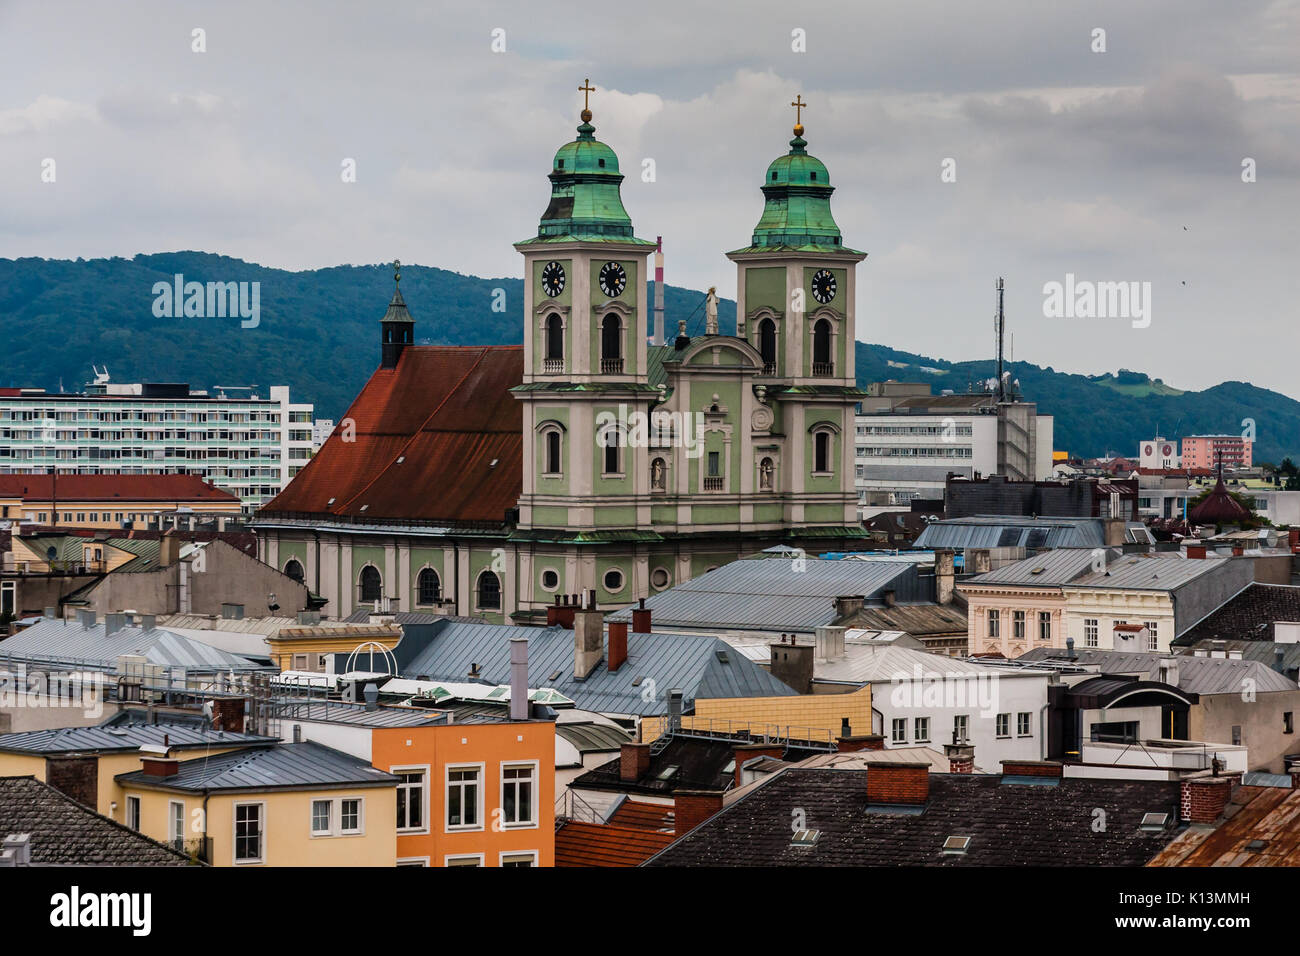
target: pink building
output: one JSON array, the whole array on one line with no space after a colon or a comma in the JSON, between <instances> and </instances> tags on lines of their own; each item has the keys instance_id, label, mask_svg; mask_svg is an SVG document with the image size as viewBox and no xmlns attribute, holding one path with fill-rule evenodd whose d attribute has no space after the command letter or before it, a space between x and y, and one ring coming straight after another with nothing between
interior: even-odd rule
<instances>
[{"instance_id":1,"label":"pink building","mask_svg":"<svg viewBox=\"0 0 1300 956\"><path fill-rule=\"evenodd\" d=\"M1203 468L1213 470L1221 460L1226 469L1251 467L1253 442L1238 435L1202 435L1185 437L1181 440L1182 467L1189 469Z\"/></svg>"}]
</instances>

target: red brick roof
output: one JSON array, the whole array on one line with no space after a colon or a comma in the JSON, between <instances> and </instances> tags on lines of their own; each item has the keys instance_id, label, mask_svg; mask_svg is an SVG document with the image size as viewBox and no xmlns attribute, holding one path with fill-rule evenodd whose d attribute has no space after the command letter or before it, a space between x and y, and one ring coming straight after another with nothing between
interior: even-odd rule
<instances>
[{"instance_id":1,"label":"red brick roof","mask_svg":"<svg viewBox=\"0 0 1300 956\"><path fill-rule=\"evenodd\" d=\"M631 827L652 830L673 829L675 824L674 807L670 805L663 805L625 799L610 817L608 822L618 827Z\"/></svg>"},{"instance_id":2,"label":"red brick roof","mask_svg":"<svg viewBox=\"0 0 1300 956\"><path fill-rule=\"evenodd\" d=\"M207 483L200 474L149 475L101 474L96 475L64 474L57 475L57 486L50 474L0 474L0 496L49 501L56 491L59 501L203 501L238 502L238 498L226 491Z\"/></svg>"},{"instance_id":3,"label":"red brick roof","mask_svg":"<svg viewBox=\"0 0 1300 956\"><path fill-rule=\"evenodd\" d=\"M457 522L503 522L506 509L515 507L522 490L522 411L509 389L523 381L523 346L465 347L411 347L405 349L395 369L377 369L315 457L260 513L306 513L368 519L387 518ZM355 423L355 442L343 441L350 422Z\"/></svg>"},{"instance_id":4,"label":"red brick roof","mask_svg":"<svg viewBox=\"0 0 1300 956\"><path fill-rule=\"evenodd\" d=\"M560 867L630 867L637 866L674 841L674 834L633 827L626 827L571 821L555 833L555 866Z\"/></svg>"}]
</instances>

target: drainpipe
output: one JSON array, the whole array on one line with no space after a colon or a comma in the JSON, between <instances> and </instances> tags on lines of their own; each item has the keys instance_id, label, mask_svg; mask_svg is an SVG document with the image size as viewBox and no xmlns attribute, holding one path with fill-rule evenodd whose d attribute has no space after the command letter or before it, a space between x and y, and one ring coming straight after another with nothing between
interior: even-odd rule
<instances>
[{"instance_id":1,"label":"drainpipe","mask_svg":"<svg viewBox=\"0 0 1300 956\"><path fill-rule=\"evenodd\" d=\"M460 616L460 599L459 576L459 545L457 540L453 539L453 579L454 608L456 616Z\"/></svg>"},{"instance_id":2,"label":"drainpipe","mask_svg":"<svg viewBox=\"0 0 1300 956\"><path fill-rule=\"evenodd\" d=\"M202 842L200 848L201 851L207 847L208 843L208 803L211 791L209 790L204 790L204 795L202 811L203 815L203 825ZM209 865L215 865L213 860L207 861Z\"/></svg>"}]
</instances>

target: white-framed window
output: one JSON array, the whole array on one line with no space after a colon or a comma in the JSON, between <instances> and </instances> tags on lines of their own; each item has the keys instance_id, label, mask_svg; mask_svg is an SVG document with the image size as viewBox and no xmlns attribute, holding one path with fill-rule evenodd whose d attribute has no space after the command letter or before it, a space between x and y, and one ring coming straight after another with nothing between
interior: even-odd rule
<instances>
[{"instance_id":1,"label":"white-framed window","mask_svg":"<svg viewBox=\"0 0 1300 956\"><path fill-rule=\"evenodd\" d=\"M498 864L502 867L537 867L538 851L531 851L523 851L501 852Z\"/></svg>"},{"instance_id":2,"label":"white-framed window","mask_svg":"<svg viewBox=\"0 0 1300 956\"><path fill-rule=\"evenodd\" d=\"M1051 613L1046 611L1040 611L1038 615L1039 633L1039 640L1046 642L1051 640L1052 634Z\"/></svg>"},{"instance_id":3,"label":"white-framed window","mask_svg":"<svg viewBox=\"0 0 1300 956\"><path fill-rule=\"evenodd\" d=\"M233 831L233 861L235 865L264 863L265 859L265 802L234 804Z\"/></svg>"},{"instance_id":4,"label":"white-framed window","mask_svg":"<svg viewBox=\"0 0 1300 956\"><path fill-rule=\"evenodd\" d=\"M449 765L446 770L446 817L445 826L448 831L461 830L475 830L483 828L482 785L485 764Z\"/></svg>"},{"instance_id":5,"label":"white-framed window","mask_svg":"<svg viewBox=\"0 0 1300 956\"><path fill-rule=\"evenodd\" d=\"M1098 647L1099 632L1098 619L1084 619L1084 643L1086 647Z\"/></svg>"},{"instance_id":6,"label":"white-framed window","mask_svg":"<svg viewBox=\"0 0 1300 956\"><path fill-rule=\"evenodd\" d=\"M395 766L389 768L389 772L399 777L397 789L397 831L405 833L428 832L429 793L427 784L429 769L428 765L422 766Z\"/></svg>"},{"instance_id":7,"label":"white-framed window","mask_svg":"<svg viewBox=\"0 0 1300 956\"><path fill-rule=\"evenodd\" d=\"M918 743L930 741L930 721L929 717L917 717L914 721L914 741Z\"/></svg>"},{"instance_id":8,"label":"white-framed window","mask_svg":"<svg viewBox=\"0 0 1300 956\"><path fill-rule=\"evenodd\" d=\"M891 739L893 743L905 743L907 738L907 722L905 718L892 719L891 726Z\"/></svg>"},{"instance_id":9,"label":"white-framed window","mask_svg":"<svg viewBox=\"0 0 1300 956\"><path fill-rule=\"evenodd\" d=\"M340 798L339 805L339 832L343 835L361 835L364 831L364 801L358 797Z\"/></svg>"},{"instance_id":10,"label":"white-framed window","mask_svg":"<svg viewBox=\"0 0 1300 956\"><path fill-rule=\"evenodd\" d=\"M617 593L623 589L625 582L625 577L621 569L615 568L610 568L604 574L602 578L602 583L606 591L610 593Z\"/></svg>"},{"instance_id":11,"label":"white-framed window","mask_svg":"<svg viewBox=\"0 0 1300 956\"><path fill-rule=\"evenodd\" d=\"M183 845L185 838L185 807L183 801L171 800L168 806L168 838L171 845L179 850Z\"/></svg>"},{"instance_id":12,"label":"white-framed window","mask_svg":"<svg viewBox=\"0 0 1300 956\"><path fill-rule=\"evenodd\" d=\"M1017 736L1024 737L1032 736L1032 720L1030 712L1019 712L1017 715Z\"/></svg>"},{"instance_id":13,"label":"white-framed window","mask_svg":"<svg viewBox=\"0 0 1300 956\"><path fill-rule=\"evenodd\" d=\"M987 612L987 634L988 638L993 639L999 638L1000 628L1000 611L996 609L989 609Z\"/></svg>"},{"instance_id":14,"label":"white-framed window","mask_svg":"<svg viewBox=\"0 0 1300 956\"><path fill-rule=\"evenodd\" d=\"M430 857L408 857L406 858L398 858L396 861L396 867L430 867Z\"/></svg>"},{"instance_id":15,"label":"white-framed window","mask_svg":"<svg viewBox=\"0 0 1300 956\"><path fill-rule=\"evenodd\" d=\"M128 795L126 798L126 825L133 830L139 831L141 824L141 801L139 797Z\"/></svg>"},{"instance_id":16,"label":"white-framed window","mask_svg":"<svg viewBox=\"0 0 1300 956\"><path fill-rule=\"evenodd\" d=\"M329 836L333 834L333 800L328 799L312 800L311 811L311 831L313 836Z\"/></svg>"},{"instance_id":17,"label":"white-framed window","mask_svg":"<svg viewBox=\"0 0 1300 956\"><path fill-rule=\"evenodd\" d=\"M969 724L969 715L956 715L954 718L954 736L955 742L959 744L964 743L968 740Z\"/></svg>"},{"instance_id":18,"label":"white-framed window","mask_svg":"<svg viewBox=\"0 0 1300 956\"><path fill-rule=\"evenodd\" d=\"M998 713L995 719L995 735L1000 738L1006 737L1010 737L1010 713Z\"/></svg>"},{"instance_id":19,"label":"white-framed window","mask_svg":"<svg viewBox=\"0 0 1300 956\"><path fill-rule=\"evenodd\" d=\"M537 802L538 762L529 762L502 764L501 796L502 822L508 828L523 828L538 826Z\"/></svg>"},{"instance_id":20,"label":"white-framed window","mask_svg":"<svg viewBox=\"0 0 1300 956\"><path fill-rule=\"evenodd\" d=\"M483 853L469 854L448 855L444 857L444 867L482 867L485 865Z\"/></svg>"},{"instance_id":21,"label":"white-framed window","mask_svg":"<svg viewBox=\"0 0 1300 956\"><path fill-rule=\"evenodd\" d=\"M1026 612L1023 610L1013 610L1013 638L1019 640L1024 640L1026 633Z\"/></svg>"},{"instance_id":22,"label":"white-framed window","mask_svg":"<svg viewBox=\"0 0 1300 956\"><path fill-rule=\"evenodd\" d=\"M1148 639L1148 651L1156 651L1159 649L1158 630L1158 622L1154 621L1147 621L1143 624L1148 630L1149 634Z\"/></svg>"}]
</instances>

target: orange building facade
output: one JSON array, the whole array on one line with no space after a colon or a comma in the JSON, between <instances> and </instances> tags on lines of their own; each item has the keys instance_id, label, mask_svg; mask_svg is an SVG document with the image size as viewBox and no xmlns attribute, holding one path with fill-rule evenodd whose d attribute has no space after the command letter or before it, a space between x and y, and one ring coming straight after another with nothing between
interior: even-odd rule
<instances>
[{"instance_id":1,"label":"orange building facade","mask_svg":"<svg viewBox=\"0 0 1300 956\"><path fill-rule=\"evenodd\" d=\"M555 731L553 722L531 720L374 729L372 743L371 765L400 777L397 796L397 861L399 866L528 866L549 867L554 865Z\"/></svg>"}]
</instances>

